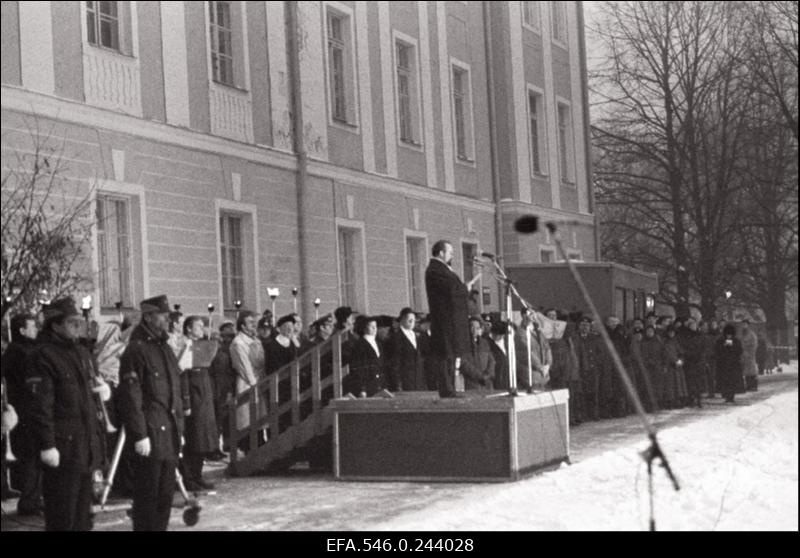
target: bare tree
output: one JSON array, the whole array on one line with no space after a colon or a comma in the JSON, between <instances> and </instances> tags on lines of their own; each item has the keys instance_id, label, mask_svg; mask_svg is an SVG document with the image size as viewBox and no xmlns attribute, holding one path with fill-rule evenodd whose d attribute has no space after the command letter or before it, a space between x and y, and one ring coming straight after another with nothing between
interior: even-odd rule
<instances>
[{"instance_id":1,"label":"bare tree","mask_svg":"<svg viewBox=\"0 0 800 558\"><path fill-rule=\"evenodd\" d=\"M744 24L737 6L722 2L608 2L603 5L604 20L595 31L608 53L608 64L592 75L594 94L602 100L599 106L601 116L592 132L599 155L597 168L598 206L603 227L611 227L615 235L624 234L632 245L617 244L617 250L633 256L633 262L659 273L661 281L660 301L674 306L678 315L686 315L698 294L704 315L713 315L719 280L729 274L724 256L732 243L735 217L730 211L740 186L736 166L742 147L749 96L742 84L742 70L735 60L739 28Z\"/></svg>"},{"instance_id":2,"label":"bare tree","mask_svg":"<svg viewBox=\"0 0 800 558\"><path fill-rule=\"evenodd\" d=\"M87 188L85 184L77 184L66 177L67 168L64 159L64 142L57 143L49 131L43 131L37 119L33 124L28 123L29 146L21 146L3 157L1 227L2 255L2 317L13 307L34 308L41 298L51 299L84 287L92 279L83 272L87 267L81 264L81 259L86 257L92 222L92 187Z\"/></svg>"}]
</instances>

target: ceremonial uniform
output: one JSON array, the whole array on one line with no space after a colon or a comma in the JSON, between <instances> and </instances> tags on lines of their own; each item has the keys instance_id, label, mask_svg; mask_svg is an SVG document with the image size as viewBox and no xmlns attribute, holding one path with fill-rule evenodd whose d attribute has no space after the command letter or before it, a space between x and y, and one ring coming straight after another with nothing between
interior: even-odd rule
<instances>
[{"instance_id":1,"label":"ceremonial uniform","mask_svg":"<svg viewBox=\"0 0 800 558\"><path fill-rule=\"evenodd\" d=\"M119 397L120 413L124 427L134 443L150 438L150 452L149 456L135 455L134 460L135 480L133 506L133 527L135 531L167 530L175 488L176 466L180 455L183 420L179 366L174 353L167 341L168 335L155 333L143 320L132 333L130 341L121 359ZM143 312L170 312L166 297L162 296L142 302L141 307Z\"/></svg>"},{"instance_id":2,"label":"ceremonial uniform","mask_svg":"<svg viewBox=\"0 0 800 558\"><path fill-rule=\"evenodd\" d=\"M27 413L35 446L41 452L57 450L57 466L43 465L42 486L45 508L45 529L49 531L89 531L92 527L90 514L93 495L92 473L103 467L105 452L102 421L98 399L93 390L94 365L89 351L74 340L63 337L47 327L37 338L37 347L25 361L25 381L29 396ZM54 302L45 309L46 324L52 320L77 315L72 298Z\"/></svg>"}]
</instances>

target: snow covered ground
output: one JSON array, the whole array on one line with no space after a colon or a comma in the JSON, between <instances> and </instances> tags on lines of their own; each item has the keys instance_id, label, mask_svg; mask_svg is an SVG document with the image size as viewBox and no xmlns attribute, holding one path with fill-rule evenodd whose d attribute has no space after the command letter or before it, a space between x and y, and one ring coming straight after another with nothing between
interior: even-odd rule
<instances>
[{"instance_id":1,"label":"snow covered ground","mask_svg":"<svg viewBox=\"0 0 800 558\"><path fill-rule=\"evenodd\" d=\"M648 445L636 416L585 424L571 430L571 464L512 483L491 484L461 483L340 482L327 475L299 471L290 475L235 479L223 478L223 464L211 464L209 475L217 484L217 491L201 497L203 508L196 530L383 530L387 531L530 530L647 530L649 516L646 467L638 453ZM654 467L657 528L661 530L707 531L770 530L798 530L798 373L796 360L781 373L760 378L759 392L737 396L736 405L726 405L719 399L707 401L703 409L683 409L663 412L653 418L659 430L659 440L682 487L675 493L662 468ZM96 518L96 530L130 530L131 526L120 504ZM27 518L21 523L11 513L13 502L5 502L2 530L25 530L41 528L42 520ZM176 508L169 529L187 531Z\"/></svg>"}]
</instances>

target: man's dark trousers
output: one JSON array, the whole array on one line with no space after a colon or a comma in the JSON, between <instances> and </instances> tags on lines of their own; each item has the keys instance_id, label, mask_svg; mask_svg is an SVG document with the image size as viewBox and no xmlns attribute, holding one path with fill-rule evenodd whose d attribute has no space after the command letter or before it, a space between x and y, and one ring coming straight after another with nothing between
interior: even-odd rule
<instances>
[{"instance_id":1,"label":"man's dark trousers","mask_svg":"<svg viewBox=\"0 0 800 558\"><path fill-rule=\"evenodd\" d=\"M172 501L176 486L176 473L177 461L157 460L136 455L134 459L134 473L135 481L133 490L134 494L133 505L133 531L166 531L168 526L172 507Z\"/></svg>"}]
</instances>

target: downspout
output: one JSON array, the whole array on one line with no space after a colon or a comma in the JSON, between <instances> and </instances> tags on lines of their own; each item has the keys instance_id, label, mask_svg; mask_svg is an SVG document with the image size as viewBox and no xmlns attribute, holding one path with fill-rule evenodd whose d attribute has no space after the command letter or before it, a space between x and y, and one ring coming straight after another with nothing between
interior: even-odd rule
<instances>
[{"instance_id":1,"label":"downspout","mask_svg":"<svg viewBox=\"0 0 800 558\"><path fill-rule=\"evenodd\" d=\"M287 61L291 94L291 100L293 147L297 160L297 170L295 178L296 186L297 214L298 248L300 283L299 291L300 297L300 313L305 323L310 320L309 308L310 286L308 270L306 239L306 222L307 158L303 131L304 127L300 67L300 58L298 36L299 27L298 6L298 1L286 1L285 5L287 48Z\"/></svg>"},{"instance_id":2,"label":"downspout","mask_svg":"<svg viewBox=\"0 0 800 558\"><path fill-rule=\"evenodd\" d=\"M499 164L497 156L496 113L494 90L494 70L493 65L494 61L491 28L491 13L490 2L482 1L484 36L486 47L487 87L489 111L490 152L492 185L494 204L495 252L499 260L503 263L503 229L502 214L500 204L501 194L499 180Z\"/></svg>"},{"instance_id":3,"label":"downspout","mask_svg":"<svg viewBox=\"0 0 800 558\"><path fill-rule=\"evenodd\" d=\"M584 119L584 133L586 178L589 197L589 210L593 213L594 227L595 261L602 261L599 228L599 219L597 214L594 193L592 165L592 156L590 136L590 120L588 94L588 74L586 56L585 25L583 6L582 2L576 2L579 46L580 50L579 55L583 85L582 92Z\"/></svg>"}]
</instances>

